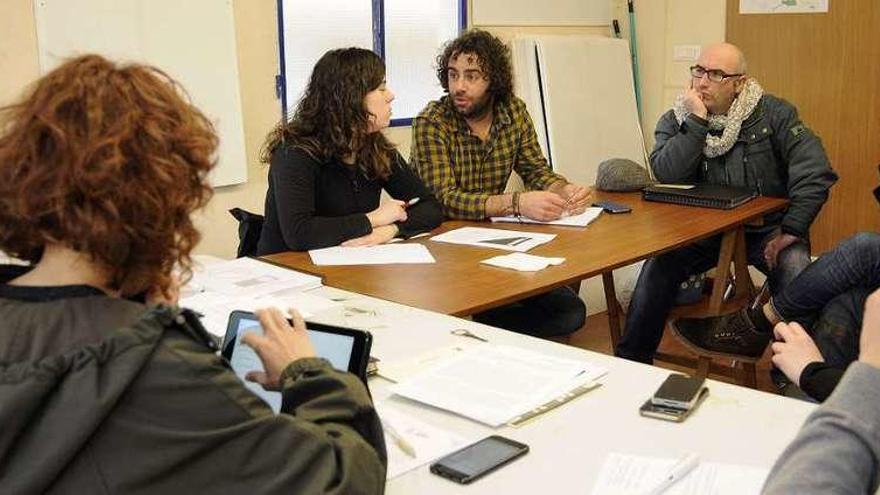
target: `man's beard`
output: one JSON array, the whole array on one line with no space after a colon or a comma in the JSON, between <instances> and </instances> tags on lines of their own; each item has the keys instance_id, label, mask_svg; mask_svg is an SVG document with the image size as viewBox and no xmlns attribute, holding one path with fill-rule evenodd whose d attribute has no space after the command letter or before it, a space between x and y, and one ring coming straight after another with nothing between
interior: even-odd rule
<instances>
[{"instance_id":1,"label":"man's beard","mask_svg":"<svg viewBox=\"0 0 880 495\"><path fill-rule=\"evenodd\" d=\"M456 111L463 117L467 119L473 119L482 117L492 109L493 99L489 93L485 94L481 100L475 102L473 107L467 112L461 110L456 107Z\"/></svg>"}]
</instances>

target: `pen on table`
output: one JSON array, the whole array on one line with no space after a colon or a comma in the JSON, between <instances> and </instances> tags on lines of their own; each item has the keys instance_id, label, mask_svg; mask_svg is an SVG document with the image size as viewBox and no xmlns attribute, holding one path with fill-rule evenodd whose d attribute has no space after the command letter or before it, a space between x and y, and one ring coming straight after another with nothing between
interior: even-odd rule
<instances>
[{"instance_id":1,"label":"pen on table","mask_svg":"<svg viewBox=\"0 0 880 495\"><path fill-rule=\"evenodd\" d=\"M420 201L420 197L416 197L412 198L405 203L404 207L410 207L414 205Z\"/></svg>"},{"instance_id":2,"label":"pen on table","mask_svg":"<svg viewBox=\"0 0 880 495\"><path fill-rule=\"evenodd\" d=\"M417 458L416 452L412 445L386 420L382 419L382 424L385 432L387 432L397 446L407 455L413 458Z\"/></svg>"},{"instance_id":3,"label":"pen on table","mask_svg":"<svg viewBox=\"0 0 880 495\"><path fill-rule=\"evenodd\" d=\"M698 455L691 453L680 460L675 464L661 482L658 483L652 490L648 492L648 495L660 495L678 481L683 478L699 464L700 460Z\"/></svg>"}]
</instances>

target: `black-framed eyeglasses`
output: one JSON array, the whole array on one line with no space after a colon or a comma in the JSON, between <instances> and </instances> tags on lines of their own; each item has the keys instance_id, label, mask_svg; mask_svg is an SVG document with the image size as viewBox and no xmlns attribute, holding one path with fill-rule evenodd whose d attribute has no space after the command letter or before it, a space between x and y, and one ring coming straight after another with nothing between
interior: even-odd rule
<instances>
[{"instance_id":1,"label":"black-framed eyeglasses","mask_svg":"<svg viewBox=\"0 0 880 495\"><path fill-rule=\"evenodd\" d=\"M717 82L721 82L726 79L734 77L738 77L743 75L742 73L734 74L730 74L718 69L707 69L699 65L690 66L690 72L693 78L697 79L701 79L704 75L707 76L710 81Z\"/></svg>"}]
</instances>

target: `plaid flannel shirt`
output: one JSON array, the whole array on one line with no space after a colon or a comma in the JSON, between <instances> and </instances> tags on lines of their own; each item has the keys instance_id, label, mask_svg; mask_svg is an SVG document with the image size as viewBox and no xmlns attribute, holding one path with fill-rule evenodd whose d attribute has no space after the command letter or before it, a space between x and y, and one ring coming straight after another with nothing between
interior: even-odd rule
<instances>
[{"instance_id":1,"label":"plaid flannel shirt","mask_svg":"<svg viewBox=\"0 0 880 495\"><path fill-rule=\"evenodd\" d=\"M486 201L491 196L503 193L512 170L516 170L529 190L544 190L554 182L565 179L552 171L540 148L532 121L523 101L513 95L507 104L495 103L492 127L485 143L471 133L465 121L454 109L447 95L429 103L416 118L413 124L413 134L410 164L439 200L447 217L457 219L481 220L486 218Z\"/></svg>"}]
</instances>

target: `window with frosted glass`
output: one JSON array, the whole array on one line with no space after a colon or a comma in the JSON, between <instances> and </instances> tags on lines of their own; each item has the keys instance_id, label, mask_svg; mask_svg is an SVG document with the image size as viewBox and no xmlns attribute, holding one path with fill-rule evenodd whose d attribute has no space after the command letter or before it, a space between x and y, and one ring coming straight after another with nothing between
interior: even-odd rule
<instances>
[{"instance_id":1,"label":"window with frosted glass","mask_svg":"<svg viewBox=\"0 0 880 495\"><path fill-rule=\"evenodd\" d=\"M292 114L303 93L314 65L321 56L330 49L354 46L370 49L374 49L372 20L373 5L371 0L287 0L279 3L279 14L282 18L283 58L286 103L288 116Z\"/></svg>"},{"instance_id":2,"label":"window with frosted glass","mask_svg":"<svg viewBox=\"0 0 880 495\"><path fill-rule=\"evenodd\" d=\"M384 0L384 40L387 80L396 95L393 110L395 124L408 124L430 100L438 98L444 93L436 76L435 60L442 44L456 37L459 32L459 0Z\"/></svg>"}]
</instances>

